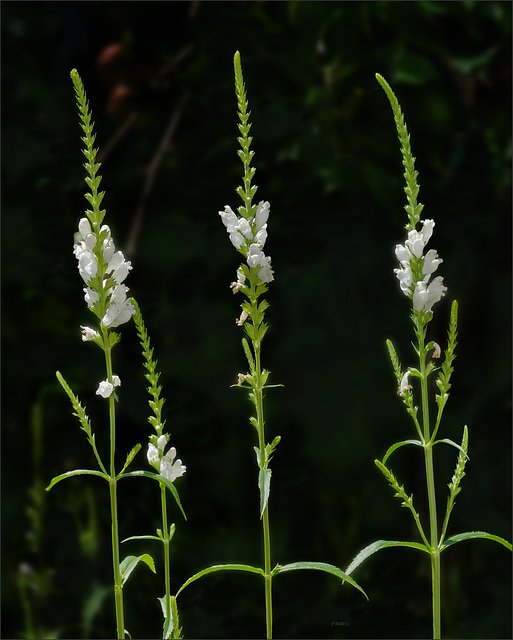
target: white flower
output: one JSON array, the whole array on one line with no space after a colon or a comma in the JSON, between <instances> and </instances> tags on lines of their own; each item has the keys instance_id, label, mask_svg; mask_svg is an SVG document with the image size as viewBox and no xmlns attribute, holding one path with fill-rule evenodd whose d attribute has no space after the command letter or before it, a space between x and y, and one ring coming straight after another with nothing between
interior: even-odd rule
<instances>
[{"instance_id":1,"label":"white flower","mask_svg":"<svg viewBox=\"0 0 513 640\"><path fill-rule=\"evenodd\" d=\"M263 248L267 238L267 224L263 224L265 225L259 230L255 236L255 240L261 248Z\"/></svg>"},{"instance_id":2,"label":"white flower","mask_svg":"<svg viewBox=\"0 0 513 640\"><path fill-rule=\"evenodd\" d=\"M423 228L421 232L423 237L424 245L426 245L430 238L431 238L435 224L434 220L430 219L423 221Z\"/></svg>"},{"instance_id":3,"label":"white flower","mask_svg":"<svg viewBox=\"0 0 513 640\"><path fill-rule=\"evenodd\" d=\"M432 249L426 253L422 270L423 274L426 275L434 273L437 269L439 265L443 260L438 257L436 250Z\"/></svg>"},{"instance_id":4,"label":"white flower","mask_svg":"<svg viewBox=\"0 0 513 640\"><path fill-rule=\"evenodd\" d=\"M164 434L157 439L157 448L151 441L148 446L147 457L148 461L154 468L158 470L161 475L171 482L185 473L186 468L180 459L175 460L176 454L176 449L172 446L164 456L163 452L168 440L168 435Z\"/></svg>"},{"instance_id":5,"label":"white flower","mask_svg":"<svg viewBox=\"0 0 513 640\"><path fill-rule=\"evenodd\" d=\"M235 230L230 233L229 237L234 247L238 250L245 244L245 240L243 235L237 230Z\"/></svg>"},{"instance_id":6,"label":"white flower","mask_svg":"<svg viewBox=\"0 0 513 640\"><path fill-rule=\"evenodd\" d=\"M112 375L112 383L107 380L100 382L97 390L96 394L101 396L107 398L111 395L115 387L120 386L121 382L119 377L116 375Z\"/></svg>"},{"instance_id":7,"label":"white flower","mask_svg":"<svg viewBox=\"0 0 513 640\"><path fill-rule=\"evenodd\" d=\"M438 276L428 285L423 281L416 283L413 295L413 305L415 310L425 312L431 311L433 305L441 299L447 290L447 289L443 284L443 278Z\"/></svg>"},{"instance_id":8,"label":"white flower","mask_svg":"<svg viewBox=\"0 0 513 640\"><path fill-rule=\"evenodd\" d=\"M244 310L242 310L239 319L236 320L236 323L238 326L242 326L248 317L248 312Z\"/></svg>"},{"instance_id":9,"label":"white flower","mask_svg":"<svg viewBox=\"0 0 513 640\"><path fill-rule=\"evenodd\" d=\"M254 268L260 265L263 265L263 260L265 256L262 250L258 244L254 243L249 246L247 256L247 262L250 268Z\"/></svg>"},{"instance_id":10,"label":"white flower","mask_svg":"<svg viewBox=\"0 0 513 640\"><path fill-rule=\"evenodd\" d=\"M99 300L99 294L93 289L89 287L85 287L84 289L85 295L85 299L86 303L89 308L93 307Z\"/></svg>"},{"instance_id":11,"label":"white flower","mask_svg":"<svg viewBox=\"0 0 513 640\"><path fill-rule=\"evenodd\" d=\"M115 252L115 246L113 241L110 236L105 238L103 242L102 248L104 261L108 263L110 262Z\"/></svg>"},{"instance_id":12,"label":"white flower","mask_svg":"<svg viewBox=\"0 0 513 640\"><path fill-rule=\"evenodd\" d=\"M109 306L101 322L103 326L113 328L128 321L135 312L135 308L132 304L131 300L127 299L126 293L128 292L128 287L122 284L118 284L113 289L110 299Z\"/></svg>"},{"instance_id":13,"label":"white flower","mask_svg":"<svg viewBox=\"0 0 513 640\"><path fill-rule=\"evenodd\" d=\"M126 261L122 251L117 251L112 257L107 267L107 273L111 274L111 277L115 280L117 284L121 284L126 278L129 272L132 268L130 261Z\"/></svg>"},{"instance_id":14,"label":"white flower","mask_svg":"<svg viewBox=\"0 0 513 640\"><path fill-rule=\"evenodd\" d=\"M91 279L95 276L98 270L98 266L96 258L91 248L87 245L86 241L80 241L79 243L74 245L74 253L78 261L79 272L84 282L89 283ZM90 236L95 242L96 240L95 236Z\"/></svg>"},{"instance_id":15,"label":"white flower","mask_svg":"<svg viewBox=\"0 0 513 640\"><path fill-rule=\"evenodd\" d=\"M80 219L79 224L79 232L83 240L84 240L92 233L90 223L88 219L84 217Z\"/></svg>"},{"instance_id":16,"label":"white flower","mask_svg":"<svg viewBox=\"0 0 513 640\"><path fill-rule=\"evenodd\" d=\"M413 283L412 273L408 262L402 261L400 269L393 269L400 283L400 287L403 293L408 296L410 295L411 287Z\"/></svg>"},{"instance_id":17,"label":"white flower","mask_svg":"<svg viewBox=\"0 0 513 640\"><path fill-rule=\"evenodd\" d=\"M164 455L160 463L160 474L171 482L185 473L186 469L179 458L175 460L176 454L176 448L171 447L166 455Z\"/></svg>"},{"instance_id":18,"label":"white flower","mask_svg":"<svg viewBox=\"0 0 513 640\"><path fill-rule=\"evenodd\" d=\"M270 206L269 202L261 201L258 206L256 211L255 218L255 224L257 232L261 230L264 226L268 219Z\"/></svg>"},{"instance_id":19,"label":"white flower","mask_svg":"<svg viewBox=\"0 0 513 640\"><path fill-rule=\"evenodd\" d=\"M272 259L268 256L264 256L260 270L258 274L259 278L262 283L266 283L270 282L274 280L274 273L272 269L270 264Z\"/></svg>"},{"instance_id":20,"label":"white flower","mask_svg":"<svg viewBox=\"0 0 513 640\"><path fill-rule=\"evenodd\" d=\"M147 456L148 462L153 466L155 466L155 463L158 463L159 457L159 452L157 448L151 443L149 443L148 447Z\"/></svg>"},{"instance_id":21,"label":"white flower","mask_svg":"<svg viewBox=\"0 0 513 640\"><path fill-rule=\"evenodd\" d=\"M85 341L91 341L98 337L99 335L97 331L89 327L83 326L81 326L82 332L82 340Z\"/></svg>"},{"instance_id":22,"label":"white flower","mask_svg":"<svg viewBox=\"0 0 513 640\"><path fill-rule=\"evenodd\" d=\"M402 378L399 389L398 390L398 395L402 395L407 389L412 389L412 386L408 384L408 380L410 373L409 371L406 371Z\"/></svg>"},{"instance_id":23,"label":"white flower","mask_svg":"<svg viewBox=\"0 0 513 640\"><path fill-rule=\"evenodd\" d=\"M228 233L231 233L238 225L238 219L236 215L230 207L227 204L224 211L220 211L219 214L223 222L227 228Z\"/></svg>"},{"instance_id":24,"label":"white flower","mask_svg":"<svg viewBox=\"0 0 513 640\"><path fill-rule=\"evenodd\" d=\"M240 231L247 240L252 241L253 239L253 234L251 226L247 219L243 218L242 217L239 221L239 229Z\"/></svg>"}]
</instances>

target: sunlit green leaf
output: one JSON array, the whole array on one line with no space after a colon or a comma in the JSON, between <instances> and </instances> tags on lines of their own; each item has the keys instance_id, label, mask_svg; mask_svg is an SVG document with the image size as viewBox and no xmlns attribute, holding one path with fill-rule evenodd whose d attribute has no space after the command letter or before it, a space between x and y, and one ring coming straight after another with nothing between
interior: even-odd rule
<instances>
[{"instance_id":1,"label":"sunlit green leaf","mask_svg":"<svg viewBox=\"0 0 513 640\"><path fill-rule=\"evenodd\" d=\"M361 591L368 600L368 597L364 590L347 574L334 565L320 562L316 562L300 561L301 562L292 563L282 566L279 565L271 572L275 575L289 571L296 570L319 570L334 575L342 580L343 582L346 581L354 587Z\"/></svg>"},{"instance_id":2,"label":"sunlit green leaf","mask_svg":"<svg viewBox=\"0 0 513 640\"><path fill-rule=\"evenodd\" d=\"M222 571L244 571L258 574L265 578L265 574L262 569L248 565L238 564L225 564L221 565L215 565L201 571L194 575L185 582L176 593L176 597L188 586L200 578L211 573Z\"/></svg>"},{"instance_id":3,"label":"sunlit green leaf","mask_svg":"<svg viewBox=\"0 0 513 640\"><path fill-rule=\"evenodd\" d=\"M109 476L99 471L93 470L81 469L77 469L60 475L53 478L50 483L46 488L46 491L48 491L59 482L63 480L74 476L83 475L93 475L101 477L109 482Z\"/></svg>"},{"instance_id":4,"label":"sunlit green leaf","mask_svg":"<svg viewBox=\"0 0 513 640\"><path fill-rule=\"evenodd\" d=\"M445 541L445 543L441 547L441 551L452 545L465 540L480 538L488 539L497 542L501 544L511 551L512 549L512 544L505 539L499 536L485 532L481 531L474 531L470 532L467 532L455 535Z\"/></svg>"}]
</instances>

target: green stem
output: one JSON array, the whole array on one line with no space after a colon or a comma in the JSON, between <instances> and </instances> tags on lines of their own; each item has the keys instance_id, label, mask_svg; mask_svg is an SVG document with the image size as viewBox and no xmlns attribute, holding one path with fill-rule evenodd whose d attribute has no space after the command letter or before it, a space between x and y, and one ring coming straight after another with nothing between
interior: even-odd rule
<instances>
[{"instance_id":1,"label":"green stem","mask_svg":"<svg viewBox=\"0 0 513 640\"><path fill-rule=\"evenodd\" d=\"M161 496L163 537L164 553L165 575L165 603L166 615L169 619L171 615L171 601L170 578L170 547L169 532L167 516L166 487L161 483Z\"/></svg>"},{"instance_id":2,"label":"green stem","mask_svg":"<svg viewBox=\"0 0 513 640\"><path fill-rule=\"evenodd\" d=\"M272 585L271 562L270 533L268 502L262 515L264 551L265 594L266 614L266 631L268 640L272 639L272 620L273 616L272 605ZM267 466L265 440L264 424L263 401L263 387L261 379L260 346L259 340L253 342L255 354L256 377L255 381L256 385L255 389L258 431L261 464Z\"/></svg>"},{"instance_id":3,"label":"green stem","mask_svg":"<svg viewBox=\"0 0 513 640\"><path fill-rule=\"evenodd\" d=\"M441 608L440 585L440 563L436 499L432 445L428 444L424 448L430 524L430 534L432 581L433 630L433 636L435 640L441 638ZM416 318L419 338L420 369L421 377L422 405L423 420L424 442L429 443L431 439L426 366L426 350L425 346L426 326L421 320L419 313Z\"/></svg>"},{"instance_id":4,"label":"green stem","mask_svg":"<svg viewBox=\"0 0 513 640\"><path fill-rule=\"evenodd\" d=\"M117 503L117 484L115 466L115 399L113 393L109 397L110 448L110 473L109 486L111 514L112 548L115 604L117 633L118 640L123 640L125 636L124 631L124 616L122 582L120 567L119 538ZM105 347L105 353L107 376L108 380L112 381L112 368L111 351L110 347ZM104 340L104 344L108 345L108 330L102 327Z\"/></svg>"}]
</instances>

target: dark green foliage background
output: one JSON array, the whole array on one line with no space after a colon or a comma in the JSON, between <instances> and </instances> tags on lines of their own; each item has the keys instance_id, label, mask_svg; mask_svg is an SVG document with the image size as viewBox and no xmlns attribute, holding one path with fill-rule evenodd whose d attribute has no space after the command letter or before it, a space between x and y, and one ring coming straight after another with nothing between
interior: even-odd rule
<instances>
[{"instance_id":1,"label":"dark green foliage background","mask_svg":"<svg viewBox=\"0 0 513 640\"><path fill-rule=\"evenodd\" d=\"M141 306L162 372L167 425L188 473L176 483L189 518L186 524L174 507L173 589L204 566L225 562L262 563L253 432L246 393L229 387L245 366L236 319L240 302L228 289L239 263L216 211L240 204L234 190L240 182L232 59L240 49L253 123L257 197L272 202L267 251L272 257L276 280L270 286L269 332L264 345L264 364L284 388L268 392L267 437L283 436L274 458L271 509L273 563L315 559L345 567L362 546L378 538L417 539L410 519L372 462L393 442L414 436L397 395L384 339L394 340L404 366L415 364L407 304L394 277L394 245L404 240L405 217L401 159L390 106L373 75L378 71L390 82L403 106L416 158L425 216L437 221L432 245L444 259L441 272L450 291L436 308L430 337L445 345L450 300L459 299L461 319L453 388L440 435L460 441L464 423L470 430L470 461L448 534L480 528L511 539L511 2L369 2L2 2L2 637L23 637L28 627L18 591L20 564L24 563L37 637L112 637L114 630L107 487L92 476L65 482L43 496L44 519L34 547L28 544L30 489L73 467L94 467L94 458L53 373L59 369L87 406L101 450L107 453L105 403L93 394L103 371L101 351L80 341L79 325L90 323L72 250L73 235L85 207L80 132L69 71L76 66L90 96L100 150L105 151L127 116L139 114L133 126L105 158L101 168L108 220L120 249L126 245L149 166L181 97L188 96L171 145L155 177L127 283ZM370 596L370 602L323 573L294 571L275 580L275 637L425 638L431 634L429 562L411 550L385 550L371 559L354 575ZM455 638L511 638L511 557L503 547L484 540L457 545L443 556L444 635ZM263 637L263 586L256 576L224 573L204 578L178 599L186 638ZM114 368L121 378L118 431L119 462L136 442L145 443L150 432L145 384L134 327L125 325ZM158 559L159 576L139 567L126 587L126 624L133 637L159 637L162 616L155 598L163 593L160 550L151 543L123 544L123 555L148 551ZM152 483L129 479L119 485L121 537L153 532L158 525L159 497ZM403 448L392 457L391 466L425 514L425 483L420 452ZM436 449L439 504L443 507L456 456L452 448ZM98 64L99 55L111 43L122 43L122 58L110 69ZM119 84L131 87L131 97L121 104L112 98ZM33 433L39 414L42 449L34 458ZM141 452L134 468L147 467ZM51 573L48 589L40 576Z\"/></svg>"}]
</instances>

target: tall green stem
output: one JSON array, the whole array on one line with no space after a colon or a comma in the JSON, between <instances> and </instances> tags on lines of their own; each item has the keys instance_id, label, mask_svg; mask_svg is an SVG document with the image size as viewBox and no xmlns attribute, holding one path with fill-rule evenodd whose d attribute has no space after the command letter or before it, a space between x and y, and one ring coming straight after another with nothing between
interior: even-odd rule
<instances>
[{"instance_id":1,"label":"tall green stem","mask_svg":"<svg viewBox=\"0 0 513 640\"><path fill-rule=\"evenodd\" d=\"M273 617L272 604L272 586L271 563L270 532L268 502L262 514L264 553L265 591L266 615L266 631L268 640L272 639L272 621ZM256 376L256 385L255 389L258 433L260 453L260 459L267 467L265 440L263 404L263 387L261 377L260 348L259 341L254 341Z\"/></svg>"},{"instance_id":2,"label":"tall green stem","mask_svg":"<svg viewBox=\"0 0 513 640\"><path fill-rule=\"evenodd\" d=\"M111 513L112 547L115 603L117 634L118 640L124 639L124 618L123 601L122 580L120 568L119 539L117 504L117 484L115 466L115 399L113 393L109 398L110 447L110 473L109 486ZM111 351L110 347L105 347L105 353L107 376L108 380L112 380L112 368ZM107 329L102 327L104 340L104 344L108 344Z\"/></svg>"},{"instance_id":3,"label":"tall green stem","mask_svg":"<svg viewBox=\"0 0 513 640\"><path fill-rule=\"evenodd\" d=\"M166 617L171 617L171 601L170 578L170 544L168 523L167 516L166 487L161 483L161 496L163 536L164 553L165 575L165 601Z\"/></svg>"},{"instance_id":4,"label":"tall green stem","mask_svg":"<svg viewBox=\"0 0 513 640\"><path fill-rule=\"evenodd\" d=\"M432 549L431 556L432 584L433 628L433 636L435 640L441 638L441 605L440 582L440 556L438 540L438 530L435 486L432 444L427 444L431 441L426 365L426 350L425 346L426 326L417 314L417 324L419 340L420 365L422 400L424 443L424 451L428 499L430 526L430 544Z\"/></svg>"}]
</instances>

